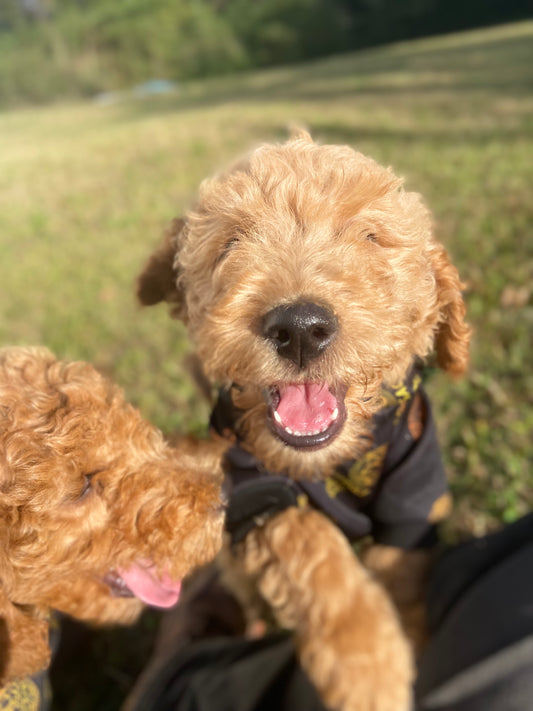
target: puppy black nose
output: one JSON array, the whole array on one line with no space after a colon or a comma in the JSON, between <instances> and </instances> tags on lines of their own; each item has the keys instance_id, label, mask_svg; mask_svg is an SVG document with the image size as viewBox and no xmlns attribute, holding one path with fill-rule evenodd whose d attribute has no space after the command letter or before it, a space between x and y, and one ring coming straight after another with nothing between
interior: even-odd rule
<instances>
[{"instance_id":1,"label":"puppy black nose","mask_svg":"<svg viewBox=\"0 0 533 711\"><path fill-rule=\"evenodd\" d=\"M327 348L335 338L338 328L338 323L334 314L326 308L311 302L298 302L291 304L283 304L271 310L264 316L262 324L262 334L264 338L273 344L280 356L292 361L300 368L304 368Z\"/></svg>"}]
</instances>

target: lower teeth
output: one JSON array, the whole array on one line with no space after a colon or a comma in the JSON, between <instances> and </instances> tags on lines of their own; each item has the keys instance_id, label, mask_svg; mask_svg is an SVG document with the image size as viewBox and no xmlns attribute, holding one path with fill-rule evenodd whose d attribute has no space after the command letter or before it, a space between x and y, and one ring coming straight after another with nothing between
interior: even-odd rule
<instances>
[{"instance_id":1,"label":"lower teeth","mask_svg":"<svg viewBox=\"0 0 533 711\"><path fill-rule=\"evenodd\" d=\"M338 408L336 408L332 414L331 418L331 422L327 424L320 429L305 432L294 430L288 427L284 426L281 418L278 412L274 409L273 415L276 422L283 428L286 433L290 435L302 437L307 436L314 436L322 433L328 429L333 422L338 418L339 412Z\"/></svg>"},{"instance_id":2,"label":"lower teeth","mask_svg":"<svg viewBox=\"0 0 533 711\"><path fill-rule=\"evenodd\" d=\"M324 429L305 432L298 431L294 431L289 428L285 427L284 429L286 433L290 435L302 437L307 436L312 436L320 434L329 428L329 424L323 428Z\"/></svg>"}]
</instances>

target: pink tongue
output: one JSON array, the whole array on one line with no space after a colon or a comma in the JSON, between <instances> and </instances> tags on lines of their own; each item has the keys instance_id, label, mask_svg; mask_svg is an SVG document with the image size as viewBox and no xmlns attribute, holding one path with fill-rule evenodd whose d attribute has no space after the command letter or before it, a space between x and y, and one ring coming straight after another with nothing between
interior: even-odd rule
<instances>
[{"instance_id":1,"label":"pink tongue","mask_svg":"<svg viewBox=\"0 0 533 711\"><path fill-rule=\"evenodd\" d=\"M280 388L280 401L276 410L284 427L288 427L294 432L306 433L323 429L333 420L333 414L337 407L337 401L325 383L306 383L302 384L293 384L285 385Z\"/></svg>"},{"instance_id":2,"label":"pink tongue","mask_svg":"<svg viewBox=\"0 0 533 711\"><path fill-rule=\"evenodd\" d=\"M145 603L153 606L165 608L170 607L178 601L181 588L181 582L172 580L168 575L159 576L156 572L155 566L151 565L143 566L138 564L134 564L127 570L119 569L119 574L133 594Z\"/></svg>"}]
</instances>

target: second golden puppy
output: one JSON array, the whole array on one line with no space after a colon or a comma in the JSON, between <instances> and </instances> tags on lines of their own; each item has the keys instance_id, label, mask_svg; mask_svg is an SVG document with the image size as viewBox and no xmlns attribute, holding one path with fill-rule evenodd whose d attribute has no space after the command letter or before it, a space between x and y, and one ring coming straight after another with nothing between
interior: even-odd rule
<instances>
[{"instance_id":1,"label":"second golden puppy","mask_svg":"<svg viewBox=\"0 0 533 711\"><path fill-rule=\"evenodd\" d=\"M24 693L38 698L38 687L28 678L48 666L51 654L49 643L50 611L58 610L82 620L99 624L133 623L145 604L168 608L178 602L182 579L194 569L214 559L222 544L225 499L221 489L218 458L205 448L191 456L181 447L172 449L164 440L161 432L140 417L140 413L124 399L122 391L87 363L59 361L45 348L12 347L0 349L0 708L30 708L29 702L23 703Z\"/></svg>"}]
</instances>

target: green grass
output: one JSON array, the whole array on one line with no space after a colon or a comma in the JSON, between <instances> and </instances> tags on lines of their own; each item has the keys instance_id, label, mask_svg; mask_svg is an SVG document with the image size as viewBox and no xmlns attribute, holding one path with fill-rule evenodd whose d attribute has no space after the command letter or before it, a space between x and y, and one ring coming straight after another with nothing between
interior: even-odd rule
<instances>
[{"instance_id":1,"label":"green grass","mask_svg":"<svg viewBox=\"0 0 533 711\"><path fill-rule=\"evenodd\" d=\"M202 430L208 411L182 364L189 350L183 326L169 319L164 308L139 310L132 295L136 275L169 218L185 210L201 178L259 141L284 139L290 124L305 124L319 141L348 142L406 176L408 188L423 193L434 214L438 234L448 247L468 285L469 318L475 329L471 370L465 379L454 384L438 373L429 384L457 506L448 531L451 537L467 532L481 533L501 522L514 519L532 507L533 370L530 366L533 324L533 199L533 22L389 46L292 67L188 84L175 96L110 105L78 104L0 114L0 343L44 343L62 357L89 359L119 382L145 415L166 431Z\"/></svg>"}]
</instances>

